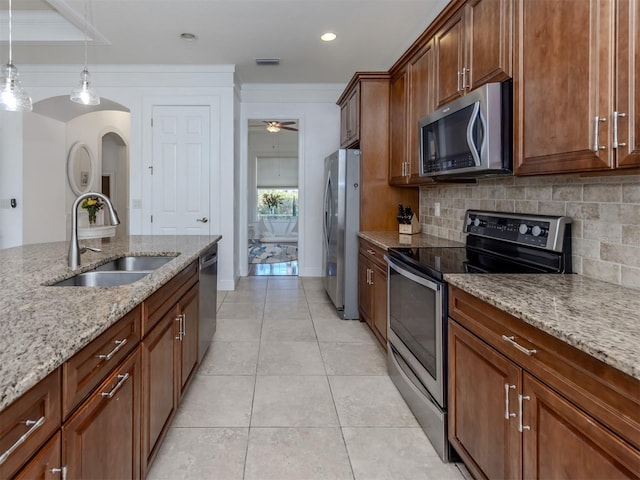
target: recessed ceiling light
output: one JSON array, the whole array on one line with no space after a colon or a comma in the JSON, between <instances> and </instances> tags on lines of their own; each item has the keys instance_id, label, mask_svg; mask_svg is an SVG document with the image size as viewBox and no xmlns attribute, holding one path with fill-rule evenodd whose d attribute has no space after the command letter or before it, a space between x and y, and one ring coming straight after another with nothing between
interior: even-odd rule
<instances>
[{"instance_id":1,"label":"recessed ceiling light","mask_svg":"<svg viewBox=\"0 0 640 480\"><path fill-rule=\"evenodd\" d=\"M180 33L180 38L187 41L193 41L197 39L197 37L195 34L189 33L182 33L181 35Z\"/></svg>"},{"instance_id":2,"label":"recessed ceiling light","mask_svg":"<svg viewBox=\"0 0 640 480\"><path fill-rule=\"evenodd\" d=\"M332 41L336 39L336 34L335 34L331 32L328 32L321 35L321 40L328 42Z\"/></svg>"}]
</instances>

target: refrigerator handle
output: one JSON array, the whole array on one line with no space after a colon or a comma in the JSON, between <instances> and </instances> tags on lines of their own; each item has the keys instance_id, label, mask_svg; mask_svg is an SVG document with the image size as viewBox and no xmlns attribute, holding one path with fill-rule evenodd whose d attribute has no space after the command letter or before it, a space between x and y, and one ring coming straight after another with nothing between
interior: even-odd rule
<instances>
[{"instance_id":1,"label":"refrigerator handle","mask_svg":"<svg viewBox=\"0 0 640 480\"><path fill-rule=\"evenodd\" d=\"M326 181L324 196L324 216L323 231L325 243L328 246L330 233L331 233L329 229L330 225L330 218L331 214L330 210L331 206L331 199L329 198L331 194L331 179L329 174Z\"/></svg>"}]
</instances>

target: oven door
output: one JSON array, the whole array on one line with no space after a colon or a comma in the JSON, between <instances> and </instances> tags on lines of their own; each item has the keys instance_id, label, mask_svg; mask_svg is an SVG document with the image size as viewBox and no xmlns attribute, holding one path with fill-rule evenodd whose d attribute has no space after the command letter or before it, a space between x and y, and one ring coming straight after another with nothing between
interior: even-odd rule
<instances>
[{"instance_id":1,"label":"oven door","mask_svg":"<svg viewBox=\"0 0 640 480\"><path fill-rule=\"evenodd\" d=\"M417 377L438 405L445 408L445 370L443 334L444 326L443 312L445 295L444 290L445 284L430 278L407 265L400 263L395 259L385 257L388 264L388 341L390 350L398 353L410 369L413 376Z\"/></svg>"}]
</instances>

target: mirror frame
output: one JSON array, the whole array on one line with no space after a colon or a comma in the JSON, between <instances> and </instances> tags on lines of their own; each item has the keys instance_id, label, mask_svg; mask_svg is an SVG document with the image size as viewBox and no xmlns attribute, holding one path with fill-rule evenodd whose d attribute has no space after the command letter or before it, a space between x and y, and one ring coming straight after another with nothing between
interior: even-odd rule
<instances>
[{"instance_id":1,"label":"mirror frame","mask_svg":"<svg viewBox=\"0 0 640 480\"><path fill-rule=\"evenodd\" d=\"M67 160L67 179L70 187L74 194L77 196L90 191L92 185L93 175L97 167L95 158L88 145L84 142L78 141L71 146ZM76 156L81 149L85 151L89 158L90 166L88 182L86 186L80 185L77 184L75 178L75 164Z\"/></svg>"}]
</instances>

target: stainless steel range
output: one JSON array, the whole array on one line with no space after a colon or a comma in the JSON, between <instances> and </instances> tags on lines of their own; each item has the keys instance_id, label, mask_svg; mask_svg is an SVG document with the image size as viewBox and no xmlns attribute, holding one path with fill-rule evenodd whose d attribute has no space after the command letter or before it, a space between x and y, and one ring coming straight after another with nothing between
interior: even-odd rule
<instances>
[{"instance_id":1,"label":"stainless steel range","mask_svg":"<svg viewBox=\"0 0 640 480\"><path fill-rule=\"evenodd\" d=\"M390 249L386 258L388 267L388 368L392 379L442 459L448 461L456 456L447 439L447 370L446 353L447 286L443 277L446 273L571 273L571 219L567 217L516 214L470 210L465 214L464 231L467 235L465 247L434 247Z\"/></svg>"}]
</instances>

